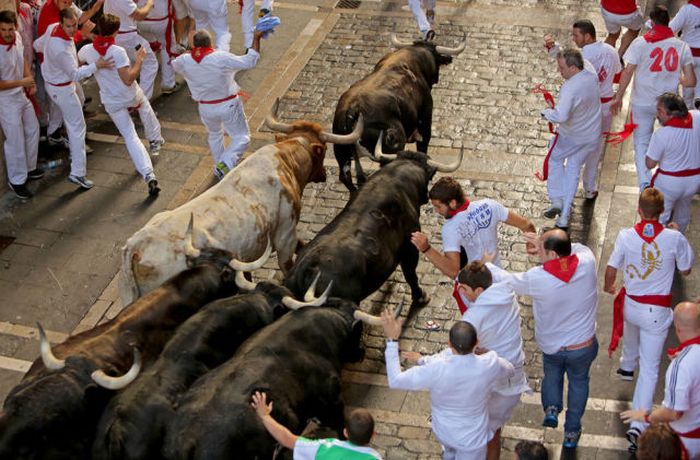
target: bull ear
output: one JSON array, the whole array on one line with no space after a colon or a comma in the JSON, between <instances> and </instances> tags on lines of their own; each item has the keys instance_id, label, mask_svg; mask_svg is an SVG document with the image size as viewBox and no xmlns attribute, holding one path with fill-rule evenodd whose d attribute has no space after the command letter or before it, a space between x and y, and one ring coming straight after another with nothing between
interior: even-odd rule
<instances>
[{"instance_id":1,"label":"bull ear","mask_svg":"<svg viewBox=\"0 0 700 460\"><path fill-rule=\"evenodd\" d=\"M314 156L320 156L325 155L326 148L325 144L324 144L315 143L311 144L311 150Z\"/></svg>"}]
</instances>

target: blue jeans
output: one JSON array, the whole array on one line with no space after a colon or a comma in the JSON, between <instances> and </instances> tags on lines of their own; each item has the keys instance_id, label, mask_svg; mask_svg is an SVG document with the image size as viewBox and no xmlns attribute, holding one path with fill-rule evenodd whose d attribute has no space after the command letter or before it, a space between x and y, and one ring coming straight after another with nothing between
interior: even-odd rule
<instances>
[{"instance_id":1,"label":"blue jeans","mask_svg":"<svg viewBox=\"0 0 700 460\"><path fill-rule=\"evenodd\" d=\"M563 393L564 373L568 380L568 398L564 431L581 431L581 419L584 413L589 392L590 368L597 355L598 349L598 343L596 338L593 343L587 347L571 351L562 351L552 354L543 354L544 377L542 383L541 393L542 405L545 410L551 406L557 407L558 411L563 411Z\"/></svg>"}]
</instances>

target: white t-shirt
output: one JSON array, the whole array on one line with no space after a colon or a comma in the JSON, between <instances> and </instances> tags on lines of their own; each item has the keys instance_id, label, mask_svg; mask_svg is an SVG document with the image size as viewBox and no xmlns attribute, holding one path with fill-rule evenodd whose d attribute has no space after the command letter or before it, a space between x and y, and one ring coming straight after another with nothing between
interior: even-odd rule
<instances>
[{"instance_id":1,"label":"white t-shirt","mask_svg":"<svg viewBox=\"0 0 700 460\"><path fill-rule=\"evenodd\" d=\"M601 98L611 97L614 93L613 88L613 81L615 74L621 71L621 64L619 60L619 56L615 48L606 43L597 40L596 42L586 45L581 50L582 56L591 63L596 70Z\"/></svg>"},{"instance_id":2,"label":"white t-shirt","mask_svg":"<svg viewBox=\"0 0 700 460\"><path fill-rule=\"evenodd\" d=\"M15 31L15 43L10 47L7 45L0 45L0 80L22 80L24 73L24 49L21 37L19 33ZM11 89L0 90L0 97L13 97L23 92L23 87L19 86Z\"/></svg>"},{"instance_id":3,"label":"white t-shirt","mask_svg":"<svg viewBox=\"0 0 700 460\"><path fill-rule=\"evenodd\" d=\"M638 37L630 45L624 56L624 60L629 64L636 65L632 95L632 103L636 105L655 107L657 98L665 92L678 93L678 86L682 68L693 62L691 53L687 44L677 38L672 37L653 43L649 43L642 37Z\"/></svg>"},{"instance_id":4,"label":"white t-shirt","mask_svg":"<svg viewBox=\"0 0 700 460\"><path fill-rule=\"evenodd\" d=\"M59 22L48 26L46 33L34 42L34 49L38 52L43 53L44 59L41 65L41 70L43 78L48 84L60 84L68 82L79 81L88 77L95 73L96 67L94 63L84 66L79 66L76 48L74 42L60 37L52 37L51 35L56 27L60 27Z\"/></svg>"},{"instance_id":5,"label":"white t-shirt","mask_svg":"<svg viewBox=\"0 0 700 460\"><path fill-rule=\"evenodd\" d=\"M676 432L686 433L700 427L700 345L693 344L680 351L672 361L666 372L663 406L674 411L684 412L680 419L669 423Z\"/></svg>"},{"instance_id":6,"label":"white t-shirt","mask_svg":"<svg viewBox=\"0 0 700 460\"><path fill-rule=\"evenodd\" d=\"M120 20L120 26L119 31L122 32L133 31L137 28L134 20L131 16L137 8L137 6L135 2L131 0L105 0L103 6L103 10L105 14L109 13L118 16Z\"/></svg>"},{"instance_id":7,"label":"white t-shirt","mask_svg":"<svg viewBox=\"0 0 700 460\"><path fill-rule=\"evenodd\" d=\"M97 69L95 75L100 91L100 97L103 105L127 105L135 100L141 90L135 80L130 86L126 86L121 79L118 72L119 68L130 66L130 62L125 49L117 45L111 45L105 54L104 59L113 59L114 67L110 68ZM78 54L80 61L92 64L101 57L91 43L81 48Z\"/></svg>"},{"instance_id":8,"label":"white t-shirt","mask_svg":"<svg viewBox=\"0 0 700 460\"><path fill-rule=\"evenodd\" d=\"M577 142L597 141L602 135L602 117L600 98L600 90L598 84L598 78L593 68L589 70L585 68L562 83L558 99L554 108L548 108L542 111L542 115L549 121L558 124L557 133Z\"/></svg>"},{"instance_id":9,"label":"white t-shirt","mask_svg":"<svg viewBox=\"0 0 700 460\"><path fill-rule=\"evenodd\" d=\"M629 295L666 295L670 293L676 267L682 271L690 269L694 261L694 253L685 236L677 230L669 229L662 230L649 245L637 233L634 228L626 228L619 231L612 253L607 265L623 272L625 289Z\"/></svg>"},{"instance_id":10,"label":"white t-shirt","mask_svg":"<svg viewBox=\"0 0 700 460\"><path fill-rule=\"evenodd\" d=\"M172 66L175 71L183 75L187 82L193 99L197 101L208 101L222 99L238 93L240 89L235 80L235 75L238 71L255 67L260 57L259 53L249 48L247 54L238 56L224 51L215 51L207 55L198 63L192 58L190 53L183 54L172 61Z\"/></svg>"},{"instance_id":11,"label":"white t-shirt","mask_svg":"<svg viewBox=\"0 0 700 460\"><path fill-rule=\"evenodd\" d=\"M460 252L460 247L465 248L469 262L482 259L484 251L496 252L494 263L500 266L500 256L498 252L497 237L498 223L506 221L508 217L508 209L497 201L490 199L484 199L471 202L466 210L458 213L453 217L446 220L442 227L443 252Z\"/></svg>"},{"instance_id":12,"label":"white t-shirt","mask_svg":"<svg viewBox=\"0 0 700 460\"><path fill-rule=\"evenodd\" d=\"M227 10L226 0L190 0L189 3L190 8L194 10L199 11L213 15L222 15L226 14Z\"/></svg>"},{"instance_id":13,"label":"white t-shirt","mask_svg":"<svg viewBox=\"0 0 700 460\"><path fill-rule=\"evenodd\" d=\"M659 167L666 171L679 171L700 168L700 111L693 110L688 113L691 113L693 128L681 128L669 126L664 126L656 130L652 136L646 156L655 161L659 162Z\"/></svg>"},{"instance_id":14,"label":"white t-shirt","mask_svg":"<svg viewBox=\"0 0 700 460\"><path fill-rule=\"evenodd\" d=\"M700 8L691 4L687 4L682 6L674 17L670 22L669 27L677 34L682 33L681 39L693 48L700 48Z\"/></svg>"},{"instance_id":15,"label":"white t-shirt","mask_svg":"<svg viewBox=\"0 0 700 460\"><path fill-rule=\"evenodd\" d=\"M544 270L542 266L535 267L523 273L510 273L493 265L489 266L495 282L507 281L518 295L527 295L533 297L533 313L535 321L535 338L541 350L547 354L557 353L561 347L579 344L591 339L595 335L596 325L596 315L598 300L596 262L592 251L584 245L573 243L572 252L579 260L575 273L568 283L561 280Z\"/></svg>"}]
</instances>

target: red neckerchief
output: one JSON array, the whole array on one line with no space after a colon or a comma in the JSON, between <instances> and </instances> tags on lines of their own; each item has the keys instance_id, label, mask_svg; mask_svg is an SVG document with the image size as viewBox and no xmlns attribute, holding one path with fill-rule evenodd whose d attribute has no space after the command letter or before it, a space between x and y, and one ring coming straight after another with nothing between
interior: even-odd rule
<instances>
[{"instance_id":1,"label":"red neckerchief","mask_svg":"<svg viewBox=\"0 0 700 460\"><path fill-rule=\"evenodd\" d=\"M110 46L112 46L115 42L115 38L110 36L111 37L104 37L97 34L93 42L93 47L101 56L105 56L106 53Z\"/></svg>"},{"instance_id":2,"label":"red neckerchief","mask_svg":"<svg viewBox=\"0 0 700 460\"><path fill-rule=\"evenodd\" d=\"M464 313L468 310L468 306L467 305L463 300L459 291L459 283L455 279L454 284L454 288L452 294L452 295L456 301L461 314L464 315Z\"/></svg>"},{"instance_id":3,"label":"red neckerchief","mask_svg":"<svg viewBox=\"0 0 700 460\"><path fill-rule=\"evenodd\" d=\"M455 216L457 214L467 209L470 203L471 202L467 199L466 198L464 204L457 209L456 210L452 210L448 209L447 212L449 217L446 218L451 218Z\"/></svg>"},{"instance_id":4,"label":"red neckerchief","mask_svg":"<svg viewBox=\"0 0 700 460\"><path fill-rule=\"evenodd\" d=\"M653 43L667 39L673 37L674 33L670 27L655 24L643 37L649 43Z\"/></svg>"},{"instance_id":5,"label":"red neckerchief","mask_svg":"<svg viewBox=\"0 0 700 460\"><path fill-rule=\"evenodd\" d=\"M693 122L692 117L689 112L686 117L682 118L678 117L674 117L668 120L663 126L669 126L679 128L684 128L689 129L693 127Z\"/></svg>"},{"instance_id":6,"label":"red neckerchief","mask_svg":"<svg viewBox=\"0 0 700 460\"><path fill-rule=\"evenodd\" d=\"M199 64L203 59L206 56L214 52L215 50L214 48L210 47L194 47L192 50L191 55L194 60Z\"/></svg>"},{"instance_id":7,"label":"red neckerchief","mask_svg":"<svg viewBox=\"0 0 700 460\"><path fill-rule=\"evenodd\" d=\"M42 7L40 11L37 23L37 38L43 35L51 24L58 22L60 22L60 11L53 0L47 0Z\"/></svg>"},{"instance_id":8,"label":"red neckerchief","mask_svg":"<svg viewBox=\"0 0 700 460\"><path fill-rule=\"evenodd\" d=\"M574 275L579 262L579 260L576 254L562 257L548 261L543 264L543 269L547 272L564 282L568 283Z\"/></svg>"},{"instance_id":9,"label":"red neckerchief","mask_svg":"<svg viewBox=\"0 0 700 460\"><path fill-rule=\"evenodd\" d=\"M10 51L12 48L16 43L16 34L14 39L10 42L5 41L1 36L0 39L0 45L7 45L7 51Z\"/></svg>"},{"instance_id":10,"label":"red neckerchief","mask_svg":"<svg viewBox=\"0 0 700 460\"><path fill-rule=\"evenodd\" d=\"M72 37L68 36L64 30L61 26L59 22L54 28L51 34L51 37L55 37L63 39L67 41L72 41Z\"/></svg>"},{"instance_id":11,"label":"red neckerchief","mask_svg":"<svg viewBox=\"0 0 700 460\"><path fill-rule=\"evenodd\" d=\"M646 220L642 219L639 223L635 224L634 228L638 235L648 244L652 242L664 228L662 224L657 221Z\"/></svg>"},{"instance_id":12,"label":"red neckerchief","mask_svg":"<svg viewBox=\"0 0 700 460\"><path fill-rule=\"evenodd\" d=\"M676 348L669 348L667 351L669 358L673 359L675 356L685 348L691 345L700 344L700 335L693 338L683 342Z\"/></svg>"},{"instance_id":13,"label":"red neckerchief","mask_svg":"<svg viewBox=\"0 0 700 460\"><path fill-rule=\"evenodd\" d=\"M700 8L700 0L688 0L688 4L692 5L696 7Z\"/></svg>"}]
</instances>

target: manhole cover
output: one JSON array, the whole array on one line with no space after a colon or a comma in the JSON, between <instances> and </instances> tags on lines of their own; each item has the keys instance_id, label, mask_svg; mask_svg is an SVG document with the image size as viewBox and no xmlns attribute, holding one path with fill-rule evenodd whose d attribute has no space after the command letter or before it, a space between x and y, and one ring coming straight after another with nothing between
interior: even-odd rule
<instances>
[{"instance_id":1,"label":"manhole cover","mask_svg":"<svg viewBox=\"0 0 700 460\"><path fill-rule=\"evenodd\" d=\"M359 0L341 0L336 4L336 8L349 9L356 9L361 5L361 1Z\"/></svg>"},{"instance_id":2,"label":"manhole cover","mask_svg":"<svg viewBox=\"0 0 700 460\"><path fill-rule=\"evenodd\" d=\"M0 235L0 253L14 242L15 238L15 237L6 236Z\"/></svg>"}]
</instances>

